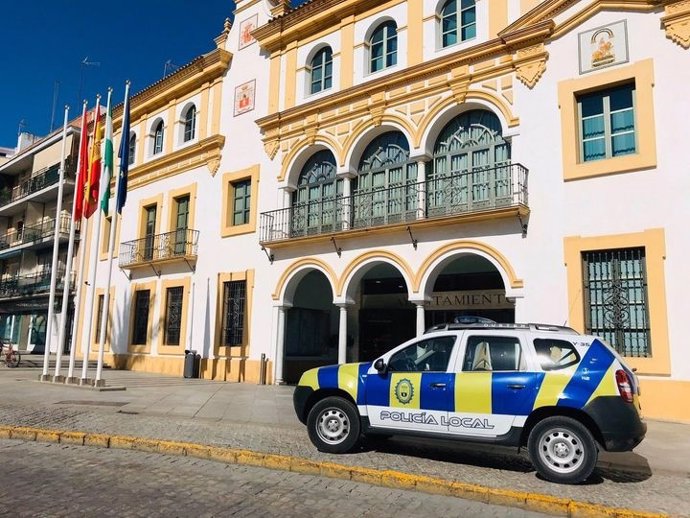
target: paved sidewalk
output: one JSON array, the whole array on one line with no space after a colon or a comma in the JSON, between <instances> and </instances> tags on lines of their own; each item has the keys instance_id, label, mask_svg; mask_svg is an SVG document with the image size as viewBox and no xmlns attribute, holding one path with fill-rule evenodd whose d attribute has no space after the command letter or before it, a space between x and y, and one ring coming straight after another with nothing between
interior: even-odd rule
<instances>
[{"instance_id":1,"label":"paved sidewalk","mask_svg":"<svg viewBox=\"0 0 690 518\"><path fill-rule=\"evenodd\" d=\"M289 455L308 459L443 478L448 480L478 484L488 487L537 493L612 506L690 516L690 425L650 422L648 436L633 454L602 454L598 469L588 484L577 486L555 485L539 479L524 456L515 454L514 450L463 445L445 441L417 441L402 438L368 443L361 452L336 456L320 453L309 442L305 428L297 421L292 408L292 388L191 380L125 371L106 370L103 375L108 384L125 386L127 390L118 392L98 392L88 389L35 382L39 373L35 368L0 369L0 424L136 436L248 449L258 452Z\"/></svg>"}]
</instances>

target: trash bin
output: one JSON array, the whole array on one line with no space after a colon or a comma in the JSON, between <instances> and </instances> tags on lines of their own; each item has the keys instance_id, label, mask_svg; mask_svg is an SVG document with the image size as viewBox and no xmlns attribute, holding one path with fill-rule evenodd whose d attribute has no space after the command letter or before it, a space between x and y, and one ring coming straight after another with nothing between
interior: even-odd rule
<instances>
[{"instance_id":1,"label":"trash bin","mask_svg":"<svg viewBox=\"0 0 690 518\"><path fill-rule=\"evenodd\" d=\"M185 350L184 370L183 374L184 378L198 378L199 376L200 357L195 350Z\"/></svg>"}]
</instances>

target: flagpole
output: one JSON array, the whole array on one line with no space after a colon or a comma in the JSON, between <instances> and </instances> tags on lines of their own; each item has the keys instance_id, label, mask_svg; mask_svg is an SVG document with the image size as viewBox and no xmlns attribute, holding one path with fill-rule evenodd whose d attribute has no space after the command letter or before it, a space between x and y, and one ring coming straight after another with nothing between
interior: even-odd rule
<instances>
[{"instance_id":1,"label":"flagpole","mask_svg":"<svg viewBox=\"0 0 690 518\"><path fill-rule=\"evenodd\" d=\"M93 319L94 299L95 291L96 273L98 257L98 248L101 226L101 211L97 210L98 214L96 218L96 223L94 231L92 234L93 239L91 244L92 248L89 263L89 281L87 285L87 294L85 307L87 312L86 329L86 346L83 353L82 372L80 383L81 385L88 384L88 380L87 376L89 355L91 346L91 334ZM94 129L93 146L101 144L95 141L97 136L96 132L98 127L99 110L101 95L98 94L96 100L96 119L94 122Z\"/></svg>"},{"instance_id":2,"label":"flagpole","mask_svg":"<svg viewBox=\"0 0 690 518\"><path fill-rule=\"evenodd\" d=\"M81 164L81 153L78 153L77 172L75 183L75 194L73 197L68 247L63 285L63 293L61 315L59 328L58 347L58 351L63 351L66 335L69 290L71 286L71 281L72 265L76 227L75 214L77 203L76 189L79 189L79 175ZM61 363L61 354L57 355L54 376L54 380L60 377ZM84 99L81 121L83 122L86 115L87 103ZM81 149L81 141L84 137L84 127L80 132L80 142L79 149ZM74 349L73 345L70 349L70 364L72 357L72 352ZM77 305L73 316L77 316ZM68 369L68 377L72 376Z\"/></svg>"},{"instance_id":3,"label":"flagpole","mask_svg":"<svg viewBox=\"0 0 690 518\"><path fill-rule=\"evenodd\" d=\"M80 223L80 241L78 267L78 276L75 280L76 292L74 302L74 317L72 325L72 334L71 332L72 342L70 352L67 380L68 383L76 383L77 379L74 376L74 372L76 360L76 346L78 331L78 327L79 317L78 313L80 309L81 298L83 291L84 278L85 269L84 265L86 248L85 244L88 227L88 219L81 218Z\"/></svg>"},{"instance_id":4,"label":"flagpole","mask_svg":"<svg viewBox=\"0 0 690 518\"><path fill-rule=\"evenodd\" d=\"M107 276L103 307L100 317L100 326L99 347L95 383L96 387L102 385L102 370L103 366L107 319L109 310L110 288L112 273L113 254L117 224L118 215L116 210L113 210L113 215L111 219L109 242L108 257ZM106 115L105 146L105 152L103 158L104 169L110 167L107 178L102 177L100 187L101 191L99 212L104 208L105 196L110 197L109 189L114 167L112 143L112 121L111 102L112 88L109 88ZM119 191L120 175L117 175L115 194ZM126 85L125 99L127 98L129 85ZM123 135L122 139L129 137ZM110 143L110 147L108 150L108 143Z\"/></svg>"},{"instance_id":5,"label":"flagpole","mask_svg":"<svg viewBox=\"0 0 690 518\"><path fill-rule=\"evenodd\" d=\"M43 372L40 381L49 381L49 363L50 347L52 340L52 322L54 315L54 307L57 278L58 273L57 270L59 250L60 218L62 207L62 202L65 162L66 144L68 119L69 115L69 106L65 105L62 140L61 157L59 175L58 194L54 232L52 264L51 267L51 275L50 292L48 306L48 314L44 354ZM58 363L61 352L58 347L57 353Z\"/></svg>"}]
</instances>

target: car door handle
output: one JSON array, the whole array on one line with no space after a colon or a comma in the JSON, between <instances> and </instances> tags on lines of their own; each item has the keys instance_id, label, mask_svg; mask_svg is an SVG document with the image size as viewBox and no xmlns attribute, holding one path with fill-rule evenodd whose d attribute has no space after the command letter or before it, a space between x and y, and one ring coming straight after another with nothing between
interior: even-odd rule
<instances>
[{"instance_id":1,"label":"car door handle","mask_svg":"<svg viewBox=\"0 0 690 518\"><path fill-rule=\"evenodd\" d=\"M448 385L446 383L440 382L435 382L437 383L432 383L429 385L433 388L444 388Z\"/></svg>"},{"instance_id":2,"label":"car door handle","mask_svg":"<svg viewBox=\"0 0 690 518\"><path fill-rule=\"evenodd\" d=\"M516 390L524 389L526 385L522 384L511 384L507 386L509 387L508 388Z\"/></svg>"}]
</instances>

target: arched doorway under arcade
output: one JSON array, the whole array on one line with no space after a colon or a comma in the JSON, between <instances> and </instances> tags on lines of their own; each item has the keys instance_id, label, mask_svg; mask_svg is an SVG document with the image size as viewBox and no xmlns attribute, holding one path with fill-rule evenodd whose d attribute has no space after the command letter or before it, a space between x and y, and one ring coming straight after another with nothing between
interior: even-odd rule
<instances>
[{"instance_id":1,"label":"arched doorway under arcade","mask_svg":"<svg viewBox=\"0 0 690 518\"><path fill-rule=\"evenodd\" d=\"M451 256L437 266L427 280L426 290L428 299L425 306L425 324L427 328L437 324L453 322L455 317L472 316L487 318L500 323L510 323L515 321L515 303L506 297L505 283L500 272L492 262L478 254L464 252Z\"/></svg>"},{"instance_id":2,"label":"arched doorway under arcade","mask_svg":"<svg viewBox=\"0 0 690 518\"><path fill-rule=\"evenodd\" d=\"M409 302L407 282L399 270L388 262L377 262L363 267L352 279L348 288L348 298L355 301L353 309L348 311L348 333L354 340L353 346L348 355L348 361L371 361L401 343L416 336L415 317L415 306Z\"/></svg>"},{"instance_id":3,"label":"arched doorway under arcade","mask_svg":"<svg viewBox=\"0 0 690 518\"><path fill-rule=\"evenodd\" d=\"M283 364L283 380L287 383L297 383L302 373L311 368L337 363L338 357L338 342L339 310L333 303L333 294L331 286L325 274L314 268L298 278L293 278L291 282L296 284L291 287L291 306L286 311Z\"/></svg>"}]
</instances>

